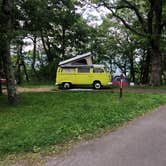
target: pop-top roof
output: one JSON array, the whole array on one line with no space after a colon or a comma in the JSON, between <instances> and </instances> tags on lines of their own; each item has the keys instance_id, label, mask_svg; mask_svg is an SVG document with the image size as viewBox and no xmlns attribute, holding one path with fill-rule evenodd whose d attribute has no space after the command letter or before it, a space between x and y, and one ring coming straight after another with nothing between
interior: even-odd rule
<instances>
[{"instance_id":1,"label":"pop-top roof","mask_svg":"<svg viewBox=\"0 0 166 166\"><path fill-rule=\"evenodd\" d=\"M104 66L106 65L98 64L93 64L89 65L61 65L61 67L66 68L71 68L82 67L86 67L84 68L89 67L102 68L106 67Z\"/></svg>"},{"instance_id":2,"label":"pop-top roof","mask_svg":"<svg viewBox=\"0 0 166 166\"><path fill-rule=\"evenodd\" d=\"M90 52L80 55L78 55L74 57L67 60L63 61L60 62L59 65L65 65L65 64L79 60L80 60L91 55L91 53Z\"/></svg>"}]
</instances>

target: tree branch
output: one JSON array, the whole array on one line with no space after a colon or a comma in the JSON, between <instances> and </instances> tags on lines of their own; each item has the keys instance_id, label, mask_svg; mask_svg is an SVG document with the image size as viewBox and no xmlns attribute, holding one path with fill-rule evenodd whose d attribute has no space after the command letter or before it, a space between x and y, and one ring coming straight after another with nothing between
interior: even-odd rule
<instances>
[{"instance_id":1,"label":"tree branch","mask_svg":"<svg viewBox=\"0 0 166 166\"><path fill-rule=\"evenodd\" d=\"M144 34L137 31L132 27L130 26L132 25L130 25L122 18L118 15L112 10L110 10L112 13L112 15L119 19L124 25L125 27L136 34L140 36L146 37L148 36Z\"/></svg>"},{"instance_id":2,"label":"tree branch","mask_svg":"<svg viewBox=\"0 0 166 166\"><path fill-rule=\"evenodd\" d=\"M117 9L116 10L125 8L132 9L134 10L138 18L139 22L140 22L143 29L146 34L147 32L147 31L144 25L144 21L139 12L137 8L133 5L127 1L125 0L123 1L128 5L124 5L116 6L110 5L103 0L102 1L103 5L108 9L110 10L113 16L117 18L124 24L126 28L138 35L145 37L148 36L144 34L135 30L135 29L130 26L132 25L130 25L121 17L113 11L113 9Z\"/></svg>"},{"instance_id":3,"label":"tree branch","mask_svg":"<svg viewBox=\"0 0 166 166\"><path fill-rule=\"evenodd\" d=\"M128 8L133 9L139 21L140 22L145 33L147 33L147 29L145 28L145 24L144 20L139 11L135 4L133 4L126 0L122 0L130 7Z\"/></svg>"}]
</instances>

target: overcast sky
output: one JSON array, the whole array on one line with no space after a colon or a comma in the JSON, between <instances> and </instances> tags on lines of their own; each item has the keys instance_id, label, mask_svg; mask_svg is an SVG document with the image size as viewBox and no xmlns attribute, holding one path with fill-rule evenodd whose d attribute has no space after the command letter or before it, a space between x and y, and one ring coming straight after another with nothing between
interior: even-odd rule
<instances>
[{"instance_id":1,"label":"overcast sky","mask_svg":"<svg viewBox=\"0 0 166 166\"><path fill-rule=\"evenodd\" d=\"M103 7L98 7L97 9L95 5L93 5L93 6L89 4L85 4L84 7L80 8L82 7L77 6L77 10L76 12L81 14L84 19L87 20L88 24L94 26L96 26L102 24L103 17L105 17L109 12L109 10Z\"/></svg>"}]
</instances>

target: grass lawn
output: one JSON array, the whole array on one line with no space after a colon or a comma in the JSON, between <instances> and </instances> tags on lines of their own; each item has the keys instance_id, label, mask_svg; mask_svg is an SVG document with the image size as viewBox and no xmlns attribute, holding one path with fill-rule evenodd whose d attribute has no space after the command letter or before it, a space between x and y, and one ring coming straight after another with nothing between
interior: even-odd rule
<instances>
[{"instance_id":1,"label":"grass lawn","mask_svg":"<svg viewBox=\"0 0 166 166\"><path fill-rule=\"evenodd\" d=\"M7 100L5 96L0 96L0 156L2 156L14 153L25 152L30 152L38 148L43 148L49 145L63 144L64 143L74 139L78 139L86 134L94 134L102 130L114 129L119 126L146 112L151 110L159 105L166 104L166 94L147 94L125 93L123 99L119 99L119 95L117 93L103 92L54 92L50 93L24 93L20 94L20 104L14 107L7 105Z\"/></svg>"}]
</instances>

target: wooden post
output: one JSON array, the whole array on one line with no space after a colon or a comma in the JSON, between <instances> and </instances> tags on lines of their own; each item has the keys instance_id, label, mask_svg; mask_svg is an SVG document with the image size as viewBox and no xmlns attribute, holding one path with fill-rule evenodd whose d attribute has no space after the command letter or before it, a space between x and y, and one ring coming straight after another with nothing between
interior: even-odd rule
<instances>
[{"instance_id":1,"label":"wooden post","mask_svg":"<svg viewBox=\"0 0 166 166\"><path fill-rule=\"evenodd\" d=\"M122 98L123 94L123 75L121 75L120 84L120 98Z\"/></svg>"}]
</instances>

